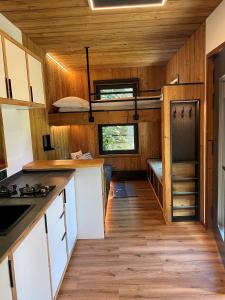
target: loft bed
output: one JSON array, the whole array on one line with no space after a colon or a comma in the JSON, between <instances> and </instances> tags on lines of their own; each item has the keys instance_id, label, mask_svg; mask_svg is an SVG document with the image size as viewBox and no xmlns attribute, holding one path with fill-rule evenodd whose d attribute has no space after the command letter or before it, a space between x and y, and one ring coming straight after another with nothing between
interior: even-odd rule
<instances>
[{"instance_id":1,"label":"loft bed","mask_svg":"<svg viewBox=\"0 0 225 300\"><path fill-rule=\"evenodd\" d=\"M89 56L89 47L85 47L86 53L86 66L88 90L88 105L86 106L75 107L69 105L58 108L58 112L49 113L49 124L57 126L64 125L82 125L92 123L100 124L107 123L112 123L116 120L125 123L136 121L150 121L154 119L153 112L155 113L157 120L160 113L162 100L161 93L161 89L149 90L143 90L133 89L133 97L128 97L115 99L99 100L96 99L98 95L97 93L91 93L90 73ZM101 92L101 95L113 94L111 93ZM122 94L130 94L131 92L123 91ZM114 95L121 94L121 92L113 92ZM148 96L145 94L151 94Z\"/></svg>"}]
</instances>

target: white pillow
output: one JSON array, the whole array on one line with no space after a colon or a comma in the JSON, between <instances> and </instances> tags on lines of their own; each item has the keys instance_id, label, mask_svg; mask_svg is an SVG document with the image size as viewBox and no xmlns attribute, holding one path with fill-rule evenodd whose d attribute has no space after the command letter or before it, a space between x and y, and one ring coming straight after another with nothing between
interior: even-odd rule
<instances>
[{"instance_id":1,"label":"white pillow","mask_svg":"<svg viewBox=\"0 0 225 300\"><path fill-rule=\"evenodd\" d=\"M74 153L71 153L71 159L81 159L83 154L81 150L78 151Z\"/></svg>"},{"instance_id":2,"label":"white pillow","mask_svg":"<svg viewBox=\"0 0 225 300\"><path fill-rule=\"evenodd\" d=\"M53 103L53 105L60 108L63 107L80 108L88 108L89 106L89 105L88 101L85 100L78 97L72 96L68 97L67 97L60 99Z\"/></svg>"}]
</instances>

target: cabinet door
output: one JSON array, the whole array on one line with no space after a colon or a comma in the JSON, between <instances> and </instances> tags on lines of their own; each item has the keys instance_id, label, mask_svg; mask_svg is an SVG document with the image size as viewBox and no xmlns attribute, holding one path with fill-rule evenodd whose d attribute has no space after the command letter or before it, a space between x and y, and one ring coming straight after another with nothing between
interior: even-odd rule
<instances>
[{"instance_id":1,"label":"cabinet door","mask_svg":"<svg viewBox=\"0 0 225 300\"><path fill-rule=\"evenodd\" d=\"M9 272L8 263L8 258L6 258L0 265L0 299L3 300L12 300L12 292L11 288Z\"/></svg>"},{"instance_id":2,"label":"cabinet door","mask_svg":"<svg viewBox=\"0 0 225 300\"><path fill-rule=\"evenodd\" d=\"M43 81L42 65L40 61L36 59L32 56L28 54L28 66L29 70L30 86L32 97L33 102L44 104L45 104L45 97Z\"/></svg>"},{"instance_id":3,"label":"cabinet door","mask_svg":"<svg viewBox=\"0 0 225 300\"><path fill-rule=\"evenodd\" d=\"M7 93L6 84L5 77L6 79L5 71L3 55L3 50L1 36L0 38L0 97L5 98L7 98Z\"/></svg>"},{"instance_id":4,"label":"cabinet door","mask_svg":"<svg viewBox=\"0 0 225 300\"><path fill-rule=\"evenodd\" d=\"M6 57L8 73L8 77L10 81L9 86L11 85L11 93L10 97L17 100L29 101L30 99L28 85L27 68L26 59L26 55L24 50L20 48L9 40L5 39L5 43Z\"/></svg>"},{"instance_id":5,"label":"cabinet door","mask_svg":"<svg viewBox=\"0 0 225 300\"><path fill-rule=\"evenodd\" d=\"M19 246L13 253L14 267L16 285L17 295L17 300L26 300L30 299L35 300L41 300L39 299L50 300L51 298L51 293L50 276L48 260L47 238L45 230L45 223L43 217L35 226L32 230Z\"/></svg>"},{"instance_id":6,"label":"cabinet door","mask_svg":"<svg viewBox=\"0 0 225 300\"><path fill-rule=\"evenodd\" d=\"M68 250L70 256L76 240L77 236L77 223L76 208L75 189L75 185L74 176L69 182L66 187L65 190L65 196L66 220L67 234Z\"/></svg>"},{"instance_id":7,"label":"cabinet door","mask_svg":"<svg viewBox=\"0 0 225 300\"><path fill-rule=\"evenodd\" d=\"M48 232L48 240L49 250L50 264L52 284L53 297L55 297L57 291L60 283L68 260L67 255L66 233L65 229L64 208L63 198L60 194L54 201L48 209L46 213L47 224Z\"/></svg>"}]
</instances>

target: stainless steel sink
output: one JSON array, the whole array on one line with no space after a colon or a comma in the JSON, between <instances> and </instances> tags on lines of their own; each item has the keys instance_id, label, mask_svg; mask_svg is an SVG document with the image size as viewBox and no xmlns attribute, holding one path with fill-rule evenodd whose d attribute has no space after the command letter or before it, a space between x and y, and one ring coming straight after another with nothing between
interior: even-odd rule
<instances>
[{"instance_id":1,"label":"stainless steel sink","mask_svg":"<svg viewBox=\"0 0 225 300\"><path fill-rule=\"evenodd\" d=\"M0 236L7 235L15 226L17 224L23 219L28 212L32 209L33 205L24 204L22 205L0 205Z\"/></svg>"}]
</instances>

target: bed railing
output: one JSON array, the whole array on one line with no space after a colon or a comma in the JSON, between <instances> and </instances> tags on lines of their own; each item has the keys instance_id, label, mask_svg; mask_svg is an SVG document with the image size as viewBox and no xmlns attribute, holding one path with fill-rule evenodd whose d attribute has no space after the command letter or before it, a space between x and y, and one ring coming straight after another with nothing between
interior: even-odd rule
<instances>
[{"instance_id":1,"label":"bed railing","mask_svg":"<svg viewBox=\"0 0 225 300\"><path fill-rule=\"evenodd\" d=\"M133 120L139 120L138 107L138 101L143 100L141 101L150 100L160 100L160 96L158 99L155 97L147 97L142 98L138 96L144 93L150 93L148 92L155 93L161 93L161 89L139 90L136 87L133 93L133 98L131 99L124 98L124 99L118 98L120 99L100 100L96 100L102 95L112 95L112 92L96 93L91 93L90 69L89 58L89 47L85 47L86 53L86 66L88 89L89 110L89 122L94 122L94 118L93 113L92 104L101 102L102 103L123 102L134 102L134 111ZM124 91L122 94L129 94L132 92L128 91ZM118 94L122 93L120 92L113 92L114 95ZM92 100L92 97L94 97L94 100Z\"/></svg>"}]
</instances>

